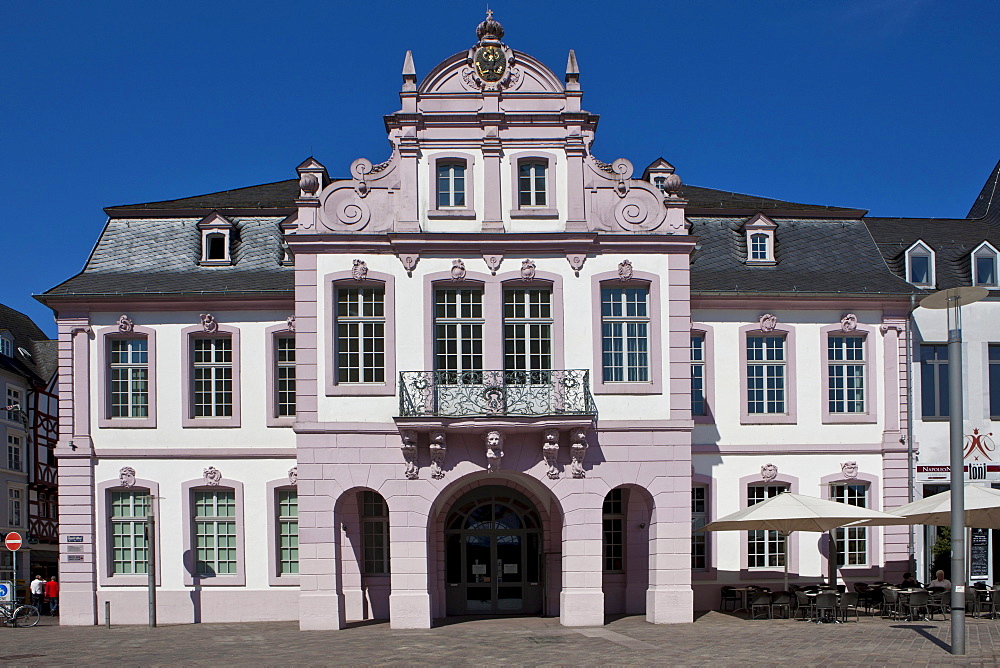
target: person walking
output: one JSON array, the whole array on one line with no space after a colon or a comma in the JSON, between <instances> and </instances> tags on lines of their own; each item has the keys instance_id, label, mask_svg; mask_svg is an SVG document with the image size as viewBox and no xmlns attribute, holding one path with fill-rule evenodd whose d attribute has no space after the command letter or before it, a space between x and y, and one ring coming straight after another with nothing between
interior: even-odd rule
<instances>
[{"instance_id":1,"label":"person walking","mask_svg":"<svg viewBox=\"0 0 1000 668\"><path fill-rule=\"evenodd\" d=\"M57 617L59 590L59 585L55 576L51 576L49 581L45 583L44 588L45 597L49 607L48 615Z\"/></svg>"},{"instance_id":2,"label":"person walking","mask_svg":"<svg viewBox=\"0 0 1000 668\"><path fill-rule=\"evenodd\" d=\"M44 597L44 593L45 581L41 575L36 575L30 586L31 600L31 605L38 609L40 614L42 610L42 604Z\"/></svg>"}]
</instances>

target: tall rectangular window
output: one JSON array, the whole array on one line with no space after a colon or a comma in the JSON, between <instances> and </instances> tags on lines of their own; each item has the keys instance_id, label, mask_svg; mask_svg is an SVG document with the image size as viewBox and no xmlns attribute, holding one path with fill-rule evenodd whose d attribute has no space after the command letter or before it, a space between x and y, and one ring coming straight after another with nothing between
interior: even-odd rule
<instances>
[{"instance_id":1,"label":"tall rectangular window","mask_svg":"<svg viewBox=\"0 0 1000 668\"><path fill-rule=\"evenodd\" d=\"M526 207L541 207L546 206L546 162L524 162L519 165L519 206Z\"/></svg>"},{"instance_id":2,"label":"tall rectangular window","mask_svg":"<svg viewBox=\"0 0 1000 668\"><path fill-rule=\"evenodd\" d=\"M22 442L20 437L8 434L7 439L7 469L14 471L22 471Z\"/></svg>"},{"instance_id":3,"label":"tall rectangular window","mask_svg":"<svg viewBox=\"0 0 1000 668\"><path fill-rule=\"evenodd\" d=\"M466 168L465 164L449 163L437 165L437 208L449 208L464 207L466 203L465 192L465 180Z\"/></svg>"},{"instance_id":4,"label":"tall rectangular window","mask_svg":"<svg viewBox=\"0 0 1000 668\"><path fill-rule=\"evenodd\" d=\"M707 415L705 392L705 335L698 333L692 333L690 337L690 362L691 384L691 410L693 416L703 416Z\"/></svg>"},{"instance_id":5,"label":"tall rectangular window","mask_svg":"<svg viewBox=\"0 0 1000 668\"><path fill-rule=\"evenodd\" d=\"M837 566L864 566L868 564L867 553L867 529L863 527L846 527L836 529L834 535L838 545L837 560ZM867 507L867 498L868 484L833 484L831 488L831 500L863 508Z\"/></svg>"},{"instance_id":6,"label":"tall rectangular window","mask_svg":"<svg viewBox=\"0 0 1000 668\"><path fill-rule=\"evenodd\" d=\"M6 336L0 336L0 354L9 357L13 357L13 341Z\"/></svg>"},{"instance_id":7,"label":"tall rectangular window","mask_svg":"<svg viewBox=\"0 0 1000 668\"><path fill-rule=\"evenodd\" d=\"M233 368L232 341L230 337L207 338L200 337L192 339L193 349L193 373L194 417L231 417L233 413Z\"/></svg>"},{"instance_id":8,"label":"tall rectangular window","mask_svg":"<svg viewBox=\"0 0 1000 668\"><path fill-rule=\"evenodd\" d=\"M865 338L860 336L829 336L828 341L828 353L829 413L850 414L865 413Z\"/></svg>"},{"instance_id":9,"label":"tall rectangular window","mask_svg":"<svg viewBox=\"0 0 1000 668\"><path fill-rule=\"evenodd\" d=\"M551 293L548 289L509 289L504 291L503 315L504 319L504 370L509 371L549 371L552 367L552 316ZM531 382L543 382L549 379L537 378Z\"/></svg>"},{"instance_id":10,"label":"tall rectangular window","mask_svg":"<svg viewBox=\"0 0 1000 668\"><path fill-rule=\"evenodd\" d=\"M21 511L22 497L22 490L18 488L8 488L8 525L12 527L22 527L22 515Z\"/></svg>"},{"instance_id":11,"label":"tall rectangular window","mask_svg":"<svg viewBox=\"0 0 1000 668\"><path fill-rule=\"evenodd\" d=\"M150 496L148 491L135 489L126 491L110 491L110 517L112 542L111 547L112 574L144 574L148 572L148 544L146 530Z\"/></svg>"},{"instance_id":12,"label":"tall rectangular window","mask_svg":"<svg viewBox=\"0 0 1000 668\"><path fill-rule=\"evenodd\" d=\"M110 417L115 418L146 418L149 414L149 378L147 340L144 336L135 338L110 338Z\"/></svg>"},{"instance_id":13,"label":"tall rectangular window","mask_svg":"<svg viewBox=\"0 0 1000 668\"><path fill-rule=\"evenodd\" d=\"M21 391L7 386L6 393L6 406L17 406L17 408L10 410L6 412L6 418L7 420L20 422L20 415L18 410L24 410L25 407L22 404L22 395Z\"/></svg>"},{"instance_id":14,"label":"tall rectangular window","mask_svg":"<svg viewBox=\"0 0 1000 668\"><path fill-rule=\"evenodd\" d=\"M778 531L760 530L748 531L748 568L784 568L786 555L786 539ZM747 505L750 506L787 491L785 485L752 485L747 487Z\"/></svg>"},{"instance_id":15,"label":"tall rectangular window","mask_svg":"<svg viewBox=\"0 0 1000 668\"><path fill-rule=\"evenodd\" d=\"M338 287L336 293L337 359L338 383L385 383L385 291L383 287Z\"/></svg>"},{"instance_id":16,"label":"tall rectangular window","mask_svg":"<svg viewBox=\"0 0 1000 668\"><path fill-rule=\"evenodd\" d=\"M602 510L604 572L624 572L624 555L625 533L624 529L626 502L623 488L613 488L605 498Z\"/></svg>"},{"instance_id":17,"label":"tall rectangular window","mask_svg":"<svg viewBox=\"0 0 1000 668\"><path fill-rule=\"evenodd\" d=\"M754 335L747 337L746 346L747 372L747 413L752 414L786 414L786 367L785 338L781 336L768 336Z\"/></svg>"},{"instance_id":18,"label":"tall rectangular window","mask_svg":"<svg viewBox=\"0 0 1000 668\"><path fill-rule=\"evenodd\" d=\"M382 496L375 492L369 491L362 491L363 572L367 575L386 575L390 573L389 536L389 520L387 506Z\"/></svg>"},{"instance_id":19,"label":"tall rectangular window","mask_svg":"<svg viewBox=\"0 0 1000 668\"><path fill-rule=\"evenodd\" d=\"M946 344L921 344L919 348L919 357L921 380L921 405L923 418L944 418L949 416L948 349Z\"/></svg>"},{"instance_id":20,"label":"tall rectangular window","mask_svg":"<svg viewBox=\"0 0 1000 668\"><path fill-rule=\"evenodd\" d=\"M236 510L235 492L231 489L193 490L196 573L202 577L211 577L217 575L233 575L237 573L237 557Z\"/></svg>"},{"instance_id":21,"label":"tall rectangular window","mask_svg":"<svg viewBox=\"0 0 1000 668\"><path fill-rule=\"evenodd\" d=\"M708 506L707 502L708 488L703 485L692 486L691 495L692 541L691 546L691 566L693 570L706 570L708 566L707 538L706 533L698 530L707 524L708 518Z\"/></svg>"},{"instance_id":22,"label":"tall rectangular window","mask_svg":"<svg viewBox=\"0 0 1000 668\"><path fill-rule=\"evenodd\" d=\"M990 415L993 420L1000 420L1000 344L989 344L988 349L989 397Z\"/></svg>"},{"instance_id":23,"label":"tall rectangular window","mask_svg":"<svg viewBox=\"0 0 1000 668\"><path fill-rule=\"evenodd\" d=\"M649 360L649 332L650 320L648 302L648 289L644 287L638 288L602 288L602 343L603 381L608 382L648 382L650 377Z\"/></svg>"},{"instance_id":24,"label":"tall rectangular window","mask_svg":"<svg viewBox=\"0 0 1000 668\"><path fill-rule=\"evenodd\" d=\"M296 412L296 377L295 354L295 338L291 336L280 336L275 339L275 372L276 386L274 390L276 394L276 411L278 417L294 416Z\"/></svg>"},{"instance_id":25,"label":"tall rectangular window","mask_svg":"<svg viewBox=\"0 0 1000 668\"><path fill-rule=\"evenodd\" d=\"M435 366L437 371L445 372L443 382L452 383L479 383L481 374L468 372L480 372L483 368L483 339L484 317L481 291L476 289L437 289L435 293Z\"/></svg>"},{"instance_id":26,"label":"tall rectangular window","mask_svg":"<svg viewBox=\"0 0 1000 668\"><path fill-rule=\"evenodd\" d=\"M298 525L298 511L297 490L291 489L277 489L278 557L279 575L290 575L299 573Z\"/></svg>"}]
</instances>

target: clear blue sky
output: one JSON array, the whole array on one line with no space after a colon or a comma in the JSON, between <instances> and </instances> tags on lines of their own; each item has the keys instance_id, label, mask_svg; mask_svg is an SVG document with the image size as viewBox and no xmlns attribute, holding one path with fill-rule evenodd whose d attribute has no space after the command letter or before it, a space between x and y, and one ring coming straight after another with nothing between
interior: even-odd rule
<instances>
[{"instance_id":1,"label":"clear blue sky","mask_svg":"<svg viewBox=\"0 0 1000 668\"><path fill-rule=\"evenodd\" d=\"M243 2L7 2L0 9L2 100L0 107L0 194L5 205L0 301L27 313L52 334L52 313L30 297L79 272L105 223L104 206L176 198L292 178L296 164L313 154L339 177L357 156L380 162L389 155L381 115L396 110L404 50L412 49L420 78L439 61L475 43L474 27L484 16L485 2ZM570 47L578 53L585 108L602 116L594 152L604 161L626 156L640 169L662 154L687 183L802 202L865 208L875 215L964 217L1000 154L1000 88L992 79L1000 45L1000 2L923 0L538 2L490 0L511 47L535 55L561 75Z\"/></svg>"}]
</instances>

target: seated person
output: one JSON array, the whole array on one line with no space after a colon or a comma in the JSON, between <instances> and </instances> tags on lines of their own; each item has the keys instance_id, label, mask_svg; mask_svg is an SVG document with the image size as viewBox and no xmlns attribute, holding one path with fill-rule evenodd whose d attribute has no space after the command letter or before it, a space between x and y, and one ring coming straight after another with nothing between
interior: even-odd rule
<instances>
[{"instance_id":1,"label":"seated person","mask_svg":"<svg viewBox=\"0 0 1000 668\"><path fill-rule=\"evenodd\" d=\"M937 570L935 579L928 584L928 587L938 587L942 588L946 591L951 591L952 587L952 583L943 576L945 575L943 570Z\"/></svg>"},{"instance_id":2,"label":"seated person","mask_svg":"<svg viewBox=\"0 0 1000 668\"><path fill-rule=\"evenodd\" d=\"M915 580L912 573L906 572L908 573L904 573L904 577L902 582L899 586L902 588L920 588L921 586L919 582Z\"/></svg>"}]
</instances>

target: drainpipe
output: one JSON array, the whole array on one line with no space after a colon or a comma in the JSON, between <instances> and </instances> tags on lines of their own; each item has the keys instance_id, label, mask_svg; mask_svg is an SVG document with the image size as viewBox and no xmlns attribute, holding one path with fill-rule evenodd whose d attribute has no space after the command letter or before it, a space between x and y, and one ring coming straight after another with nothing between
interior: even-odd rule
<instances>
[{"instance_id":1,"label":"drainpipe","mask_svg":"<svg viewBox=\"0 0 1000 668\"><path fill-rule=\"evenodd\" d=\"M913 352L912 347L912 330L915 325L914 312L916 308L916 295L910 294L910 308L907 318L906 337L907 393L906 434L901 437L901 441L905 440L907 447L908 475L908 502L914 502L914 468L913 425L913 387L914 381L912 363ZM910 524L908 528L908 540L909 572L916 574L915 539L914 525Z\"/></svg>"}]
</instances>

